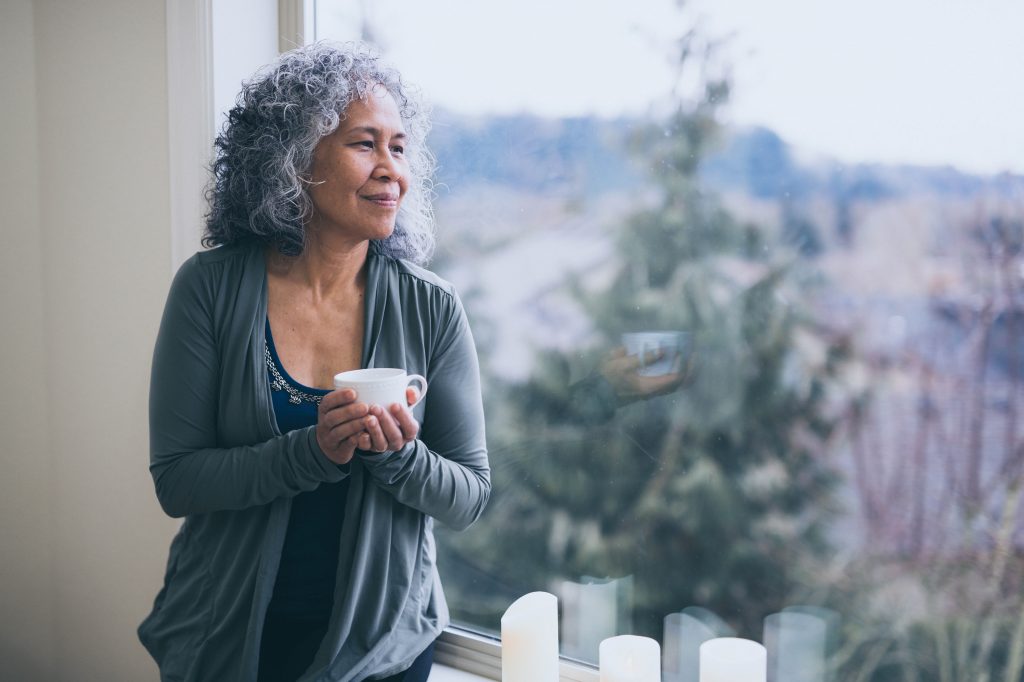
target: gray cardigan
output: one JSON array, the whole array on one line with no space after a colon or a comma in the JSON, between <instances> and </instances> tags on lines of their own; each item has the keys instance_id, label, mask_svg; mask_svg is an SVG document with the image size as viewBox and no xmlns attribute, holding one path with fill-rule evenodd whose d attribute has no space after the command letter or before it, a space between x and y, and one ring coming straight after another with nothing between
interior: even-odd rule
<instances>
[{"instance_id":1,"label":"gray cardigan","mask_svg":"<svg viewBox=\"0 0 1024 682\"><path fill-rule=\"evenodd\" d=\"M452 286L429 272L371 249L368 260L363 367L398 367L427 376L430 390L413 412L422 425L419 439L399 451L378 454L359 452L348 466L335 465L319 449L313 426L282 435L277 431L265 366L266 275L262 249L235 246L197 254L181 267L171 286L155 348L150 395L150 467L159 501L168 515L186 518L171 544L165 579L151 613L137 629L141 641L158 663L163 681L255 681L261 632L277 571L293 496L327 482L351 478L341 537L336 594L328 633L303 681L344 681L387 676L407 667L448 623L448 611L436 571L432 523L434 518L458 530L478 519L491 493L477 358L466 316Z\"/></svg>"}]
</instances>

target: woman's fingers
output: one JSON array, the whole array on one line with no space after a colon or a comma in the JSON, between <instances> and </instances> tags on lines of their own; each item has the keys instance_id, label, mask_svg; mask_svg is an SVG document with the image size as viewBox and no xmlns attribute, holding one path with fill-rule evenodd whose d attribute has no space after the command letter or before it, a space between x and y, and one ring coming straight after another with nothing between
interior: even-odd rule
<instances>
[{"instance_id":1,"label":"woman's fingers","mask_svg":"<svg viewBox=\"0 0 1024 682\"><path fill-rule=\"evenodd\" d=\"M372 406L370 415L367 420L373 419L373 423L378 431L368 430L375 445L379 444L382 438L385 444L385 448L374 448L380 450L400 450L405 444L401 429L389 413L378 406Z\"/></svg>"},{"instance_id":2,"label":"woman's fingers","mask_svg":"<svg viewBox=\"0 0 1024 682\"><path fill-rule=\"evenodd\" d=\"M357 419L344 422L334 427L329 430L330 438L335 442L341 444L347 439L357 435L365 430L362 420Z\"/></svg>"},{"instance_id":3,"label":"woman's fingers","mask_svg":"<svg viewBox=\"0 0 1024 682\"><path fill-rule=\"evenodd\" d=\"M391 406L391 413L396 422L401 432L401 436L404 442L409 442L413 440L417 437L419 430L419 424L413 416L410 410L404 408L396 403ZM415 392L415 388L410 390Z\"/></svg>"},{"instance_id":4,"label":"woman's fingers","mask_svg":"<svg viewBox=\"0 0 1024 682\"><path fill-rule=\"evenodd\" d=\"M369 447L363 448L376 452L383 452L389 450L399 450L405 444L399 439L400 433L390 416L377 406L372 406L370 415L363 420L364 427L369 440ZM367 440L363 439L361 443Z\"/></svg>"},{"instance_id":5,"label":"woman's fingers","mask_svg":"<svg viewBox=\"0 0 1024 682\"><path fill-rule=\"evenodd\" d=\"M322 398L319 407L320 414L325 414L334 409L354 402L356 398L356 393L351 389L346 388L330 392Z\"/></svg>"},{"instance_id":6,"label":"woman's fingers","mask_svg":"<svg viewBox=\"0 0 1024 682\"><path fill-rule=\"evenodd\" d=\"M366 404L355 402L356 394L350 388L337 391L331 392L322 398L318 406L318 429L332 430L344 422L361 417L366 415L368 410Z\"/></svg>"},{"instance_id":7,"label":"woman's fingers","mask_svg":"<svg viewBox=\"0 0 1024 682\"><path fill-rule=\"evenodd\" d=\"M419 425L409 411L396 403L391 406L390 412L377 406L370 406L370 414L360 421L365 432L359 438L359 448L373 452L396 451L401 449L408 443L414 440L419 431Z\"/></svg>"},{"instance_id":8,"label":"woman's fingers","mask_svg":"<svg viewBox=\"0 0 1024 682\"><path fill-rule=\"evenodd\" d=\"M355 420L357 421L369 414L369 406L364 403L351 403L337 407L321 414L320 419L328 429L333 429L345 423Z\"/></svg>"},{"instance_id":9,"label":"woman's fingers","mask_svg":"<svg viewBox=\"0 0 1024 682\"><path fill-rule=\"evenodd\" d=\"M336 450L342 457L345 461L349 461L353 457L358 446L359 434L356 434L341 440L338 444Z\"/></svg>"},{"instance_id":10,"label":"woman's fingers","mask_svg":"<svg viewBox=\"0 0 1024 682\"><path fill-rule=\"evenodd\" d=\"M356 448L372 452L397 451L416 438L419 431L419 425L408 408L395 403L387 410L375 405L371 406L357 402L353 391L345 389L326 395L321 402L318 426L318 438L323 448L324 443L335 444L335 449ZM406 393L406 398L411 405L419 399L419 392L411 386ZM348 455L343 457L346 461L352 457Z\"/></svg>"},{"instance_id":11,"label":"woman's fingers","mask_svg":"<svg viewBox=\"0 0 1024 682\"><path fill-rule=\"evenodd\" d=\"M419 426L409 409L398 404L392 405L390 411L375 405L371 406L356 401L357 396L350 388L328 393L321 401L318 411L317 438L325 452L332 460L342 463L349 461L355 449L373 452L398 451L418 436ZM419 400L419 392L411 386L406 393L406 398L410 405Z\"/></svg>"},{"instance_id":12,"label":"woman's fingers","mask_svg":"<svg viewBox=\"0 0 1024 682\"><path fill-rule=\"evenodd\" d=\"M372 413L360 421L364 430L364 434L360 436L360 449L376 452L382 452L388 449L388 444L387 439L382 432L381 425L377 417Z\"/></svg>"},{"instance_id":13,"label":"woman's fingers","mask_svg":"<svg viewBox=\"0 0 1024 682\"><path fill-rule=\"evenodd\" d=\"M366 413L367 408L364 404L354 403L355 395L351 390L333 392L324 397L318 407L318 419L316 427L316 439L321 449L328 458L338 464L344 464L350 461L357 446L358 434L362 431L361 416Z\"/></svg>"}]
</instances>

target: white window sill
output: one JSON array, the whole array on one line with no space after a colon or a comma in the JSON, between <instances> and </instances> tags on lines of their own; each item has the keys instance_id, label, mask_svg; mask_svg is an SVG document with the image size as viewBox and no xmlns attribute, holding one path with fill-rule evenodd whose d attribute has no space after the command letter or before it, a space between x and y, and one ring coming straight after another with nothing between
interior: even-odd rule
<instances>
[{"instance_id":1,"label":"white window sill","mask_svg":"<svg viewBox=\"0 0 1024 682\"><path fill-rule=\"evenodd\" d=\"M428 682L491 682L488 678L440 664L434 664L429 675Z\"/></svg>"},{"instance_id":2,"label":"white window sill","mask_svg":"<svg viewBox=\"0 0 1024 682\"><path fill-rule=\"evenodd\" d=\"M494 682L491 678L483 676L455 668L442 664L434 663L428 678L428 682ZM562 679L570 682L579 678L565 675L565 665L563 662L562 669ZM592 671L588 671L593 679L597 680L597 673Z\"/></svg>"},{"instance_id":3,"label":"white window sill","mask_svg":"<svg viewBox=\"0 0 1024 682\"><path fill-rule=\"evenodd\" d=\"M455 628L448 628L438 639L435 651L435 664L429 680L433 682L489 682L501 679L501 645L496 639ZM560 682L599 682L599 672L593 667L562 658L559 665Z\"/></svg>"}]
</instances>

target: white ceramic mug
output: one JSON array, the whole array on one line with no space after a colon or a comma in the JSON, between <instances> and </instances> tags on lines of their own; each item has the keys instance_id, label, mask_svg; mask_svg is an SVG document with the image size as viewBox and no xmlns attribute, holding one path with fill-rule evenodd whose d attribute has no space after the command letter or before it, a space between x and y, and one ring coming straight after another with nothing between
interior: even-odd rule
<instances>
[{"instance_id":1,"label":"white ceramic mug","mask_svg":"<svg viewBox=\"0 0 1024 682\"><path fill-rule=\"evenodd\" d=\"M681 370L681 365L688 355L690 350L690 333L680 331L653 331L628 333L622 335L622 343L628 355L641 358L641 366L637 373L644 376L659 376ZM645 360L650 354L661 352L661 357L655 361L645 364Z\"/></svg>"},{"instance_id":2,"label":"white ceramic mug","mask_svg":"<svg viewBox=\"0 0 1024 682\"><path fill-rule=\"evenodd\" d=\"M347 371L334 376L334 385L336 389L348 388L357 392L356 400L370 405L377 405L385 409L393 403L407 405L406 390L412 382L420 383L419 396L416 402L408 406L411 408L420 402L426 394L428 385L424 377L417 374L406 374L405 370L394 368L372 368Z\"/></svg>"}]
</instances>

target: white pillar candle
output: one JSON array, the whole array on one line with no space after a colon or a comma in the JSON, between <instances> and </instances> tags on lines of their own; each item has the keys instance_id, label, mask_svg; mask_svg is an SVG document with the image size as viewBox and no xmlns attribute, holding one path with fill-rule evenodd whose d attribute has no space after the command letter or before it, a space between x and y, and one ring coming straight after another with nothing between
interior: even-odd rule
<instances>
[{"instance_id":1,"label":"white pillar candle","mask_svg":"<svg viewBox=\"0 0 1024 682\"><path fill-rule=\"evenodd\" d=\"M709 640L700 645L700 682L767 682L767 655L765 647L755 641L728 637Z\"/></svg>"},{"instance_id":2,"label":"white pillar candle","mask_svg":"<svg viewBox=\"0 0 1024 682\"><path fill-rule=\"evenodd\" d=\"M650 638L628 635L607 638L601 642L599 649L600 682L661 682L661 654L658 642Z\"/></svg>"},{"instance_id":3,"label":"white pillar candle","mask_svg":"<svg viewBox=\"0 0 1024 682\"><path fill-rule=\"evenodd\" d=\"M502 682L559 682L558 620L556 596L545 592L534 592L523 596L510 605L501 619L502 659Z\"/></svg>"}]
</instances>

